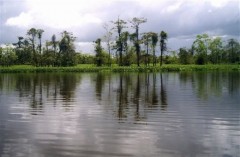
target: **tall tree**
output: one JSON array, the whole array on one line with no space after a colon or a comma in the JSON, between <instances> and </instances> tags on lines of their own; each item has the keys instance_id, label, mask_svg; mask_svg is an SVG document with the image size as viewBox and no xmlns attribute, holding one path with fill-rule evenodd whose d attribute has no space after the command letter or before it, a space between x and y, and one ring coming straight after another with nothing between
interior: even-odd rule
<instances>
[{"instance_id":1,"label":"tall tree","mask_svg":"<svg viewBox=\"0 0 240 157\"><path fill-rule=\"evenodd\" d=\"M155 51L158 40L158 34L157 33L151 32L151 43L153 54L154 59L153 60L153 64L156 65L156 56Z\"/></svg>"},{"instance_id":2,"label":"tall tree","mask_svg":"<svg viewBox=\"0 0 240 157\"><path fill-rule=\"evenodd\" d=\"M148 31L148 33L144 33L142 37L142 44L143 42L146 48L145 52L146 50L146 52L145 56L144 54L145 58L145 65L147 66L149 63L149 44L151 41L151 35Z\"/></svg>"},{"instance_id":3,"label":"tall tree","mask_svg":"<svg viewBox=\"0 0 240 157\"><path fill-rule=\"evenodd\" d=\"M60 63L61 66L72 66L76 64L75 55L75 49L74 42L76 38L77 37L74 37L72 33L65 31L64 31L60 34L62 34L62 38L59 43L59 49L61 50L59 50L61 62Z\"/></svg>"},{"instance_id":4,"label":"tall tree","mask_svg":"<svg viewBox=\"0 0 240 157\"><path fill-rule=\"evenodd\" d=\"M20 36L18 38L18 42L17 43L13 43L14 46L18 46L16 47L20 49L21 47L22 49L23 44L23 40L24 38Z\"/></svg>"},{"instance_id":5,"label":"tall tree","mask_svg":"<svg viewBox=\"0 0 240 157\"><path fill-rule=\"evenodd\" d=\"M209 48L209 44L211 40L208 34L204 34L200 35L197 35L196 39L193 44L194 53L195 51L196 53L196 58L197 56L196 63L199 64L206 64L208 62L207 57Z\"/></svg>"},{"instance_id":6,"label":"tall tree","mask_svg":"<svg viewBox=\"0 0 240 157\"><path fill-rule=\"evenodd\" d=\"M123 64L124 66L128 66L131 65L133 57L131 51L129 49L129 41L130 35L128 31L124 31L126 32L123 32L121 36L121 40L123 44L123 50L124 54L123 55Z\"/></svg>"},{"instance_id":7,"label":"tall tree","mask_svg":"<svg viewBox=\"0 0 240 157\"><path fill-rule=\"evenodd\" d=\"M227 44L226 46L227 52L228 50L228 55L229 61L230 63L234 63L238 61L240 61L240 45L237 40L233 39L229 39Z\"/></svg>"},{"instance_id":8,"label":"tall tree","mask_svg":"<svg viewBox=\"0 0 240 157\"><path fill-rule=\"evenodd\" d=\"M39 29L37 29L37 36L39 40L39 52L41 55L42 51L42 35L44 31L45 30Z\"/></svg>"},{"instance_id":9,"label":"tall tree","mask_svg":"<svg viewBox=\"0 0 240 157\"><path fill-rule=\"evenodd\" d=\"M13 45L16 45L17 46L15 50L17 57L16 63L19 64L30 64L32 61L32 53L31 49L33 48L31 48L28 40L23 38L24 37L19 36L21 37L18 37L18 42Z\"/></svg>"},{"instance_id":10,"label":"tall tree","mask_svg":"<svg viewBox=\"0 0 240 157\"><path fill-rule=\"evenodd\" d=\"M62 52L73 51L75 50L74 44L74 40L75 42L76 37L74 37L72 33L65 31L64 31L60 34L62 34L62 39L60 40L59 45L60 50L58 51Z\"/></svg>"},{"instance_id":11,"label":"tall tree","mask_svg":"<svg viewBox=\"0 0 240 157\"><path fill-rule=\"evenodd\" d=\"M128 45L128 40L130 35L128 31L124 31L126 32L122 32L121 39L121 40L123 44L123 50L126 54L127 53Z\"/></svg>"},{"instance_id":12,"label":"tall tree","mask_svg":"<svg viewBox=\"0 0 240 157\"><path fill-rule=\"evenodd\" d=\"M135 30L135 34L136 40L135 39L134 45L136 49L137 61L137 65L140 66L140 51L141 51L140 47L139 32L139 25L143 23L147 22L147 19L143 18L139 18L135 17L129 22L132 24L132 28L136 29Z\"/></svg>"},{"instance_id":13,"label":"tall tree","mask_svg":"<svg viewBox=\"0 0 240 157\"><path fill-rule=\"evenodd\" d=\"M55 54L56 52L57 45L58 43L56 39L56 35L54 33L53 36L51 38L51 42L54 52Z\"/></svg>"},{"instance_id":14,"label":"tall tree","mask_svg":"<svg viewBox=\"0 0 240 157\"><path fill-rule=\"evenodd\" d=\"M28 29L27 35L31 37L29 38L31 42L32 46L32 51L35 52L35 40L37 33L37 29L33 28L32 27L29 31Z\"/></svg>"},{"instance_id":15,"label":"tall tree","mask_svg":"<svg viewBox=\"0 0 240 157\"><path fill-rule=\"evenodd\" d=\"M112 32L108 24L106 22L103 26L103 27L105 30L105 34L103 38L105 41L107 45L108 54L109 56L108 61L108 65L111 66L111 42L113 33Z\"/></svg>"},{"instance_id":16,"label":"tall tree","mask_svg":"<svg viewBox=\"0 0 240 157\"><path fill-rule=\"evenodd\" d=\"M168 36L166 32L162 31L161 30L160 37L160 53L161 51L160 59L160 66L162 66L163 60L163 52L167 50L166 39L167 41Z\"/></svg>"},{"instance_id":17,"label":"tall tree","mask_svg":"<svg viewBox=\"0 0 240 157\"><path fill-rule=\"evenodd\" d=\"M210 53L211 51L210 57L211 61L213 64L217 64L221 62L220 61L222 58L222 49L223 51L222 41L220 37L217 37L217 38L210 40L209 47Z\"/></svg>"},{"instance_id":18,"label":"tall tree","mask_svg":"<svg viewBox=\"0 0 240 157\"><path fill-rule=\"evenodd\" d=\"M126 26L127 22L123 20L118 18L118 20L116 21L112 21L112 23L116 26L113 29L117 31L118 37L116 41L116 45L115 48L116 50L119 54L119 65L122 66L123 64L122 58L123 56L123 43L121 39L122 33L124 28L126 28Z\"/></svg>"},{"instance_id":19,"label":"tall tree","mask_svg":"<svg viewBox=\"0 0 240 157\"><path fill-rule=\"evenodd\" d=\"M103 49L101 43L101 39L100 38L95 41L95 45L96 59L96 65L98 66L102 66L103 64Z\"/></svg>"},{"instance_id":20,"label":"tall tree","mask_svg":"<svg viewBox=\"0 0 240 157\"><path fill-rule=\"evenodd\" d=\"M33 63L34 65L38 65L38 57L35 50L35 40L37 33L37 29L35 28L30 28L32 29L28 30L27 34L29 37L29 39L31 43L33 55Z\"/></svg>"}]
</instances>

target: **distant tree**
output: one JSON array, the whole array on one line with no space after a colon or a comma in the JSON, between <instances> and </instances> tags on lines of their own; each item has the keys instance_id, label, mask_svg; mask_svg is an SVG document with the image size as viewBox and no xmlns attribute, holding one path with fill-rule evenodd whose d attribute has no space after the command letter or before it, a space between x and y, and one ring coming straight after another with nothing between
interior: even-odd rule
<instances>
[{"instance_id":1,"label":"distant tree","mask_svg":"<svg viewBox=\"0 0 240 157\"><path fill-rule=\"evenodd\" d=\"M46 46L45 50L43 47L43 54L41 55L42 61L42 66L56 66L56 58L57 60L55 53L53 49L49 49L49 46L53 46L52 45L51 41L47 41L49 40L45 41L45 46Z\"/></svg>"},{"instance_id":2,"label":"distant tree","mask_svg":"<svg viewBox=\"0 0 240 157\"><path fill-rule=\"evenodd\" d=\"M156 56L155 51L158 40L158 34L153 32L151 32L151 43L153 54L153 58L154 56L153 61L153 65L156 65Z\"/></svg>"},{"instance_id":3,"label":"distant tree","mask_svg":"<svg viewBox=\"0 0 240 157\"><path fill-rule=\"evenodd\" d=\"M169 51L170 55L167 55L165 58L165 63L168 64L178 64L179 63L179 59L177 55L177 52L173 50L174 51Z\"/></svg>"},{"instance_id":4,"label":"distant tree","mask_svg":"<svg viewBox=\"0 0 240 157\"><path fill-rule=\"evenodd\" d=\"M24 51L23 49L24 54L21 56L23 56L23 60L22 60L24 64L29 64L33 62L32 60L33 58L33 52L31 50L31 46L28 40L26 38L23 42L24 46Z\"/></svg>"},{"instance_id":5,"label":"distant tree","mask_svg":"<svg viewBox=\"0 0 240 157\"><path fill-rule=\"evenodd\" d=\"M18 42L13 44L13 45L17 47L14 48L15 55L17 56L17 60L14 62L17 64L28 64L33 63L32 58L32 48L30 44L29 45L29 41L28 39L24 39L24 38L20 36L19 38L18 36Z\"/></svg>"},{"instance_id":6,"label":"distant tree","mask_svg":"<svg viewBox=\"0 0 240 157\"><path fill-rule=\"evenodd\" d=\"M129 51L129 46L128 42L130 37L130 35L128 31L124 31L126 32L123 32L121 36L121 40L123 44L123 53L124 51L123 56L123 65L126 66L130 66L132 63L132 58L131 58L132 56Z\"/></svg>"},{"instance_id":7,"label":"distant tree","mask_svg":"<svg viewBox=\"0 0 240 157\"><path fill-rule=\"evenodd\" d=\"M41 55L42 51L42 35L44 31L45 30L39 29L37 29L37 36L39 40L39 52Z\"/></svg>"},{"instance_id":8,"label":"distant tree","mask_svg":"<svg viewBox=\"0 0 240 157\"><path fill-rule=\"evenodd\" d=\"M96 64L97 66L101 66L106 63L106 60L108 57L104 51L103 50L101 43L101 39L100 38L96 40L95 43L95 47L96 57L95 55L96 60Z\"/></svg>"},{"instance_id":9,"label":"distant tree","mask_svg":"<svg viewBox=\"0 0 240 157\"><path fill-rule=\"evenodd\" d=\"M208 34L204 34L200 35L197 35L196 39L193 44L193 49L195 53L196 57L196 64L206 64L208 61L207 57L209 48L210 38Z\"/></svg>"},{"instance_id":10,"label":"distant tree","mask_svg":"<svg viewBox=\"0 0 240 157\"><path fill-rule=\"evenodd\" d=\"M74 51L75 49L74 44L74 40L75 42L76 37L74 37L72 33L65 31L64 31L60 34L62 34L62 38L59 43L59 52L61 52Z\"/></svg>"},{"instance_id":11,"label":"distant tree","mask_svg":"<svg viewBox=\"0 0 240 157\"><path fill-rule=\"evenodd\" d=\"M88 54L84 54L78 53L76 54L77 64L95 64L95 56Z\"/></svg>"},{"instance_id":12,"label":"distant tree","mask_svg":"<svg viewBox=\"0 0 240 157\"><path fill-rule=\"evenodd\" d=\"M139 25L143 23L147 22L147 19L143 18L139 18L135 17L129 22L132 24L132 28L136 29L135 30L135 38L134 45L136 50L137 60L137 65L140 66L140 50L141 52L140 47L139 32Z\"/></svg>"},{"instance_id":13,"label":"distant tree","mask_svg":"<svg viewBox=\"0 0 240 157\"><path fill-rule=\"evenodd\" d=\"M144 56L145 58L145 65L148 65L149 63L149 45L151 41L152 37L151 39L151 33L147 32L148 33L144 33L142 37L142 42L145 46L146 48L145 52L146 52Z\"/></svg>"},{"instance_id":14,"label":"distant tree","mask_svg":"<svg viewBox=\"0 0 240 157\"><path fill-rule=\"evenodd\" d=\"M17 43L13 43L14 46L17 46L18 49L22 48L23 42L23 40L24 38L20 36L18 38L18 42Z\"/></svg>"},{"instance_id":15,"label":"distant tree","mask_svg":"<svg viewBox=\"0 0 240 157\"><path fill-rule=\"evenodd\" d=\"M17 59L17 55L16 55L14 50L13 47L9 46L11 45L6 45L6 47L2 48L0 48L0 65L5 66L9 66L15 64L15 62Z\"/></svg>"},{"instance_id":16,"label":"distant tree","mask_svg":"<svg viewBox=\"0 0 240 157\"><path fill-rule=\"evenodd\" d=\"M49 51L49 46L51 46L51 41L50 43L47 39L45 42L45 45L46 49L45 47L46 51Z\"/></svg>"},{"instance_id":17,"label":"distant tree","mask_svg":"<svg viewBox=\"0 0 240 157\"><path fill-rule=\"evenodd\" d=\"M209 46L210 54L210 61L214 64L219 64L222 59L222 55L223 49L222 41L220 37L217 37L217 38L210 40Z\"/></svg>"},{"instance_id":18,"label":"distant tree","mask_svg":"<svg viewBox=\"0 0 240 157\"><path fill-rule=\"evenodd\" d=\"M123 64L123 59L122 61L123 55L123 47L122 36L121 38L123 30L123 29L127 27L126 26L127 22L123 20L118 18L117 21L113 21L111 22L115 25L113 29L117 31L118 36L116 40L116 45L114 47L119 54L119 65L122 66Z\"/></svg>"},{"instance_id":19,"label":"distant tree","mask_svg":"<svg viewBox=\"0 0 240 157\"><path fill-rule=\"evenodd\" d=\"M191 64L192 62L192 57L191 52L190 52L185 48L180 48L179 52L178 56L179 54L179 62L182 64Z\"/></svg>"},{"instance_id":20,"label":"distant tree","mask_svg":"<svg viewBox=\"0 0 240 157\"><path fill-rule=\"evenodd\" d=\"M74 42L76 38L74 37L72 33L65 31L64 31L60 34L62 34L62 37L59 43L59 55L58 59L60 59L60 66L72 66L76 64L75 55L76 54L75 51ZM58 63L59 65L59 60Z\"/></svg>"},{"instance_id":21,"label":"distant tree","mask_svg":"<svg viewBox=\"0 0 240 157\"><path fill-rule=\"evenodd\" d=\"M28 29L27 35L31 36L30 37L29 39L30 39L32 46L32 51L35 52L35 40L37 33L37 29L33 28L32 27L29 31Z\"/></svg>"},{"instance_id":22,"label":"distant tree","mask_svg":"<svg viewBox=\"0 0 240 157\"><path fill-rule=\"evenodd\" d=\"M31 43L33 55L33 63L34 65L38 65L39 59L38 60L38 55L36 54L35 47L35 40L37 33L37 29L35 28L30 28L32 29L28 30L27 34L29 37L29 39Z\"/></svg>"},{"instance_id":23,"label":"distant tree","mask_svg":"<svg viewBox=\"0 0 240 157\"><path fill-rule=\"evenodd\" d=\"M167 41L168 36L166 32L162 31L161 30L160 37L160 53L161 51L160 59L160 66L162 66L163 60L163 52L167 50L166 39Z\"/></svg>"},{"instance_id":24,"label":"distant tree","mask_svg":"<svg viewBox=\"0 0 240 157\"><path fill-rule=\"evenodd\" d=\"M61 57L60 53L57 54L57 48L59 45L59 41L57 41L56 36L54 33L51 38L51 41L49 42L49 46L52 46L53 54L55 61L54 62L54 66L57 65L61 64L60 63Z\"/></svg>"},{"instance_id":25,"label":"distant tree","mask_svg":"<svg viewBox=\"0 0 240 157\"><path fill-rule=\"evenodd\" d=\"M55 54L53 50L47 50L49 51L44 51L42 55L42 66L55 66L56 62L56 58Z\"/></svg>"},{"instance_id":26,"label":"distant tree","mask_svg":"<svg viewBox=\"0 0 240 157\"><path fill-rule=\"evenodd\" d=\"M25 48L30 46L29 42L26 38L23 42Z\"/></svg>"},{"instance_id":27,"label":"distant tree","mask_svg":"<svg viewBox=\"0 0 240 157\"><path fill-rule=\"evenodd\" d=\"M233 39L229 39L226 46L226 50L228 54L228 57L229 63L233 63L240 62L240 45L237 40Z\"/></svg>"},{"instance_id":28,"label":"distant tree","mask_svg":"<svg viewBox=\"0 0 240 157\"><path fill-rule=\"evenodd\" d=\"M109 57L108 60L108 65L111 66L111 42L113 33L112 32L108 24L106 22L103 26L103 27L105 30L105 34L103 38L107 45L107 49Z\"/></svg>"},{"instance_id":29,"label":"distant tree","mask_svg":"<svg viewBox=\"0 0 240 157\"><path fill-rule=\"evenodd\" d=\"M54 52L55 53L56 53L57 47L58 42L57 42L55 33L51 38L51 42Z\"/></svg>"},{"instance_id":30,"label":"distant tree","mask_svg":"<svg viewBox=\"0 0 240 157\"><path fill-rule=\"evenodd\" d=\"M124 58L124 65L126 66L130 66L131 64L135 64L136 62L136 60L137 56L136 58L135 48L133 47L129 47L127 53L125 54L123 60Z\"/></svg>"}]
</instances>

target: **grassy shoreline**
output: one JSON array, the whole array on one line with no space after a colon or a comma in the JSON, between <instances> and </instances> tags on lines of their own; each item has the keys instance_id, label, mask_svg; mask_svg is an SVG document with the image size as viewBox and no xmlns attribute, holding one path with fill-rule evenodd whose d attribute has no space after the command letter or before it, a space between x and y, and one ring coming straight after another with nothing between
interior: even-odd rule
<instances>
[{"instance_id":1,"label":"grassy shoreline","mask_svg":"<svg viewBox=\"0 0 240 157\"><path fill-rule=\"evenodd\" d=\"M158 66L149 66L147 67L143 65L139 67L135 65L126 67L120 67L116 65L112 65L111 67L105 66L100 67L96 67L95 65L86 64L82 64L72 67L36 67L28 65L18 65L6 67L0 67L0 73L23 73L44 72L100 72L104 71L115 72L162 72L160 71L169 72L190 71L240 71L240 65L210 65L212 64L204 65L163 65L162 67Z\"/></svg>"}]
</instances>

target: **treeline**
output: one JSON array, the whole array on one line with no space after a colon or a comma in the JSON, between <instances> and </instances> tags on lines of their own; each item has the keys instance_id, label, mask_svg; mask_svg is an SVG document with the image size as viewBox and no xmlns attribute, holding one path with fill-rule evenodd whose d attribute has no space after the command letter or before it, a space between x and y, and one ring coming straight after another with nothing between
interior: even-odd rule
<instances>
[{"instance_id":1,"label":"treeline","mask_svg":"<svg viewBox=\"0 0 240 157\"><path fill-rule=\"evenodd\" d=\"M103 39L103 40L107 45L108 54L102 47L100 38L95 41L95 45L96 59L97 60L96 64L100 66L104 64L118 63L118 65L128 66L132 64L136 64L139 65L139 63L146 65L146 66L150 64L154 66L158 63L163 64L195 64L199 65L210 64L240 64L240 43L235 39L230 39L225 41L218 37L212 37L207 34L201 34L196 36L196 38L192 44L191 48L183 47L176 51L168 51L168 54L163 55L163 52L167 51L167 40L168 36L166 32L162 31L158 34L154 32L146 32L139 34L139 26L133 25L130 26L136 30L132 34L127 31L123 31L123 28L127 28L125 21L119 19L113 23L112 29L108 29L105 24L106 34ZM132 24L134 20L138 21L138 24L140 24L147 21L143 19L136 18L129 22ZM116 31L117 33L115 42L111 42L113 38L112 36ZM111 59L111 57L107 58L107 56L111 56L111 49L115 53L115 57ZM158 56L156 52L160 52ZM157 49L158 44L159 48Z\"/></svg>"},{"instance_id":2,"label":"treeline","mask_svg":"<svg viewBox=\"0 0 240 157\"><path fill-rule=\"evenodd\" d=\"M141 37L138 41L139 45L130 39L135 34L129 34L128 32L124 32L121 37L117 36L116 38L116 42L109 44L106 39L100 39L100 38L95 41L95 56L84 55L80 55L82 59L81 58L79 63L94 63L99 66L104 65L111 65L112 63L117 64L121 66L129 66L132 64L141 64L146 66L150 65L156 66L156 64L195 64L199 65L210 64L240 64L240 43L235 39L223 40L219 37L212 37L207 34L201 34L196 36L196 38L192 44L191 48L183 47L176 51L170 51L166 54L162 53L167 51L167 47L166 43L167 35L163 30L159 34L152 32L143 33ZM102 40L104 40L108 48L108 52L104 49L101 43ZM157 46L159 46L158 52L161 52L157 56ZM140 50L138 58L137 48L141 49ZM113 51L115 54L110 53Z\"/></svg>"},{"instance_id":3,"label":"treeline","mask_svg":"<svg viewBox=\"0 0 240 157\"><path fill-rule=\"evenodd\" d=\"M148 21L144 18L136 18L136 17L129 21L126 21L118 18L116 21L112 21L104 25L105 33L104 37L96 39L94 42L94 50L95 55L77 53L74 44L76 37L74 37L72 33L66 31L62 31L60 39L56 39L56 35L52 35L51 39L42 44L42 37L45 31L41 29L32 28L28 30L25 37L18 37L17 42L13 43L14 47L10 46L0 47L0 65L4 66L17 65L52 66L73 66L79 64L95 64L98 66L116 64L120 66L129 66L132 64L143 65L147 66L151 64L153 66L165 64L235 64L240 63L240 43L235 39L231 39L224 41L219 37L211 37L207 34L198 35L190 48L181 48L177 51L168 51L168 55L163 53L167 51L167 42L168 34L164 31L160 31L159 33L153 32L148 32L140 33L140 25Z\"/></svg>"},{"instance_id":4,"label":"treeline","mask_svg":"<svg viewBox=\"0 0 240 157\"><path fill-rule=\"evenodd\" d=\"M189 49L185 48L180 48L179 51L178 55L176 58L172 59L172 62L175 62L183 64L200 64L198 65L207 64L240 64L240 43L235 39L230 39L226 41L224 41L219 37L211 37L207 34L203 34L201 35L197 35L195 40L192 45L193 46ZM171 57L169 57L167 62L171 62Z\"/></svg>"},{"instance_id":5,"label":"treeline","mask_svg":"<svg viewBox=\"0 0 240 157\"><path fill-rule=\"evenodd\" d=\"M75 38L70 32L62 31L60 40L57 40L55 35L52 36L51 41L46 41L44 48L42 45L42 37L44 30L40 29L32 28L27 31L27 37L18 37L18 41L15 43L13 43L14 47L8 46L4 48L0 48L0 64L4 66L14 65L15 64L41 66L71 66L76 65L76 53L74 45Z\"/></svg>"},{"instance_id":6,"label":"treeline","mask_svg":"<svg viewBox=\"0 0 240 157\"><path fill-rule=\"evenodd\" d=\"M127 21L118 18L116 21L112 21L108 24L103 25L106 32L102 40L106 43L107 47L108 55L104 50L101 44L102 39L100 38L95 41L96 62L97 66L100 66L107 63L110 66L112 62L117 64L120 66L129 66L132 64L137 64L138 66L143 62L146 66L152 62L155 66L157 63L156 47L159 42L160 50L160 66L163 62L163 52L167 50L167 45L166 41L168 36L166 32L162 31L159 34L155 32L148 32L140 33L140 25L147 22L147 19L143 18L136 18L136 17L131 20L127 22ZM110 52L114 51L115 53L114 55ZM115 33L115 37L113 36ZM112 60L112 56L114 57Z\"/></svg>"}]
</instances>

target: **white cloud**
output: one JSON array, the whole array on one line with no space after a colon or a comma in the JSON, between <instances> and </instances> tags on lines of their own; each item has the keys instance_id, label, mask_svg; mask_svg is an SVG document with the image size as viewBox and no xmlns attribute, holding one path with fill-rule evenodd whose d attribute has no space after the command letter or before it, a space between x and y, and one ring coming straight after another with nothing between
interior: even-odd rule
<instances>
[{"instance_id":1,"label":"white cloud","mask_svg":"<svg viewBox=\"0 0 240 157\"><path fill-rule=\"evenodd\" d=\"M91 0L87 3L80 0L80 1L75 0L61 1L52 0L48 1L44 0L27 0L27 4L29 9L28 11L24 12L19 15L15 17L12 17L7 20L6 25L13 26L24 27L35 26L39 26L39 25L56 29L67 29L73 27L79 27L85 25L93 24L97 24L101 23L101 20L98 16L98 9L99 5L95 5Z\"/></svg>"},{"instance_id":2,"label":"white cloud","mask_svg":"<svg viewBox=\"0 0 240 157\"><path fill-rule=\"evenodd\" d=\"M230 0L208 0L211 4L213 6L217 8L221 8L225 6L229 1ZM238 1L236 0L231 0L234 1Z\"/></svg>"},{"instance_id":3,"label":"white cloud","mask_svg":"<svg viewBox=\"0 0 240 157\"><path fill-rule=\"evenodd\" d=\"M20 16L14 17L9 18L6 22L6 25L11 26L26 27L31 26L29 25L33 24L33 19L31 15L32 14L30 14L23 12L19 15Z\"/></svg>"},{"instance_id":4,"label":"white cloud","mask_svg":"<svg viewBox=\"0 0 240 157\"><path fill-rule=\"evenodd\" d=\"M178 10L180 7L182 3L180 2L175 4L174 4L167 7L166 10L163 10L169 13L172 13Z\"/></svg>"}]
</instances>

